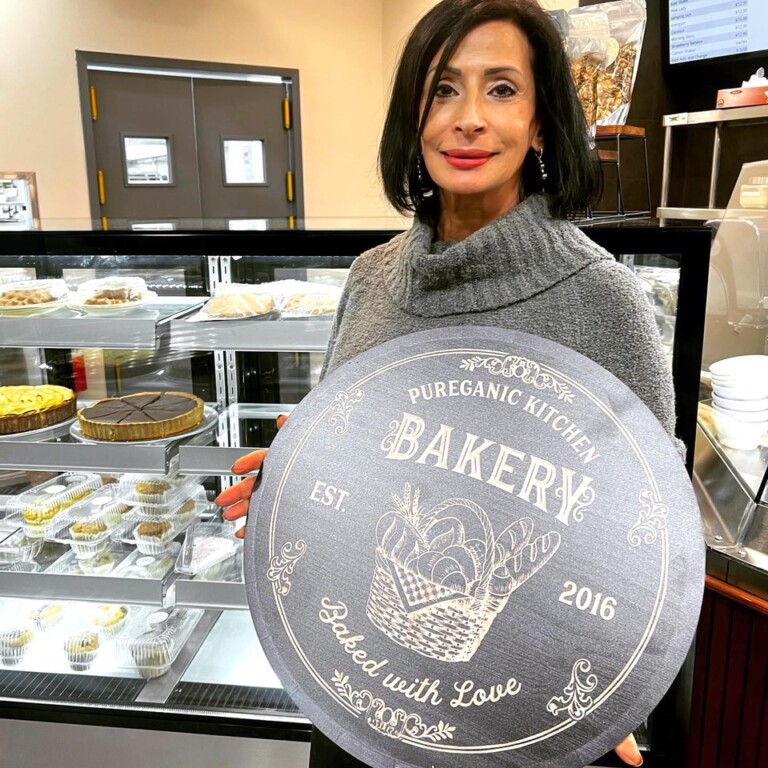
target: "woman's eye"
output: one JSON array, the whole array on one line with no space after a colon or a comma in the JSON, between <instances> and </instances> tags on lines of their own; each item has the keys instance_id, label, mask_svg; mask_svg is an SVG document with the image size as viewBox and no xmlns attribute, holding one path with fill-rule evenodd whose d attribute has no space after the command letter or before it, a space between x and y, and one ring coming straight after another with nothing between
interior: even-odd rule
<instances>
[{"instance_id":1,"label":"woman's eye","mask_svg":"<svg viewBox=\"0 0 768 768\"><path fill-rule=\"evenodd\" d=\"M499 83L492 89L492 93L497 96L504 97L510 97L515 95L517 91L514 87L506 83Z\"/></svg>"},{"instance_id":2,"label":"woman's eye","mask_svg":"<svg viewBox=\"0 0 768 768\"><path fill-rule=\"evenodd\" d=\"M455 93L454 89L450 84L446 83L440 83L437 87L435 93L436 97L447 97Z\"/></svg>"}]
</instances>

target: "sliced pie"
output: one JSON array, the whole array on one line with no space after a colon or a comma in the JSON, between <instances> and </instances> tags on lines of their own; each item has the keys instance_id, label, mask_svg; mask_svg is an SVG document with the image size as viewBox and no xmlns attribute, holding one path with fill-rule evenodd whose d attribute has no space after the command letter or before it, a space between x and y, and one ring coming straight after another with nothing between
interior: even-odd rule
<instances>
[{"instance_id":1,"label":"sliced pie","mask_svg":"<svg viewBox=\"0 0 768 768\"><path fill-rule=\"evenodd\" d=\"M87 437L114 442L157 439L171 436L188 430L200 424L203 419L203 401L194 395L184 392L146 392L121 397L104 399L79 411L78 415L81 431Z\"/></svg>"}]
</instances>

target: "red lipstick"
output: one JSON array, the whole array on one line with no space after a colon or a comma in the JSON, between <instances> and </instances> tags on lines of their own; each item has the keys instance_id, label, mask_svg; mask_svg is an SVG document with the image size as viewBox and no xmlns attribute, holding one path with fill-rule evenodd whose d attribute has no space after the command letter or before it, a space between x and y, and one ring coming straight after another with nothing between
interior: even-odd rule
<instances>
[{"instance_id":1,"label":"red lipstick","mask_svg":"<svg viewBox=\"0 0 768 768\"><path fill-rule=\"evenodd\" d=\"M486 163L494 154L483 149L456 149L442 152L448 163L453 167L460 169L468 170L476 168Z\"/></svg>"}]
</instances>

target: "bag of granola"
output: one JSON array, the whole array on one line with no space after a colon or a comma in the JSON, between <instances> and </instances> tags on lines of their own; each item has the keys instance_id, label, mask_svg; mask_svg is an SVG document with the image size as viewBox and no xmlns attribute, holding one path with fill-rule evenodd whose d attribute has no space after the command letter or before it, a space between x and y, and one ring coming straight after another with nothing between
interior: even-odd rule
<instances>
[{"instance_id":1,"label":"bag of granola","mask_svg":"<svg viewBox=\"0 0 768 768\"><path fill-rule=\"evenodd\" d=\"M598 79L597 96L597 124L602 125L622 125L626 123L630 106L632 92L637 72L646 23L646 0L616 0L591 7L601 9L607 14L610 35L605 70Z\"/></svg>"},{"instance_id":2,"label":"bag of granola","mask_svg":"<svg viewBox=\"0 0 768 768\"><path fill-rule=\"evenodd\" d=\"M595 6L585 8L568 11L569 31L565 44L570 64L571 73L590 133L594 139L598 114L598 84L606 64L610 37L607 14Z\"/></svg>"}]
</instances>

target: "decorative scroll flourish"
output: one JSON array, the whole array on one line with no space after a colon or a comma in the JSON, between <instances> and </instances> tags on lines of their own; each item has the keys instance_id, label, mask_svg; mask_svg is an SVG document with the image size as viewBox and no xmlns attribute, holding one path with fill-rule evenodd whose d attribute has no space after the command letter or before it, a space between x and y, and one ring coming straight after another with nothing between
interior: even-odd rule
<instances>
[{"instance_id":1,"label":"decorative scroll flourish","mask_svg":"<svg viewBox=\"0 0 768 768\"><path fill-rule=\"evenodd\" d=\"M570 513L574 521L578 523L582 522L584 518L584 512L591 504L595 498L595 490L590 486L583 488L576 499L570 502ZM564 490L561 486L555 492L556 497L560 499L564 499Z\"/></svg>"},{"instance_id":2,"label":"decorative scroll flourish","mask_svg":"<svg viewBox=\"0 0 768 768\"><path fill-rule=\"evenodd\" d=\"M508 378L517 378L532 385L538 389L552 389L559 399L567 403L573 402L573 394L567 386L551 374L542 371L539 364L529 359L517 356L509 355L505 357L491 356L475 356L461 361L460 368L464 370L473 371L477 369L485 369L493 375L498 375Z\"/></svg>"},{"instance_id":3,"label":"decorative scroll flourish","mask_svg":"<svg viewBox=\"0 0 768 768\"><path fill-rule=\"evenodd\" d=\"M351 391L342 391L337 393L334 402L330 407L330 414L328 420L329 425L335 427L335 434L342 435L348 431L349 421L349 417L353 408L356 403L360 402L363 396L363 391L358 388Z\"/></svg>"},{"instance_id":4,"label":"decorative scroll flourish","mask_svg":"<svg viewBox=\"0 0 768 768\"><path fill-rule=\"evenodd\" d=\"M355 691L350 684L348 675L335 669L332 681L340 697L350 703L355 710L364 716L367 723L377 731L391 738L401 740L406 739L434 743L448 739L452 740L456 727L441 719L436 725L427 725L417 713L408 714L404 709L388 707L385 702L367 690Z\"/></svg>"},{"instance_id":5,"label":"decorative scroll flourish","mask_svg":"<svg viewBox=\"0 0 768 768\"><path fill-rule=\"evenodd\" d=\"M298 561L306 553L306 544L303 540L299 540L294 544L290 542L283 545L280 555L271 558L267 576L270 581L277 584L278 595L285 596L289 593L291 586L290 578Z\"/></svg>"},{"instance_id":6,"label":"decorative scroll flourish","mask_svg":"<svg viewBox=\"0 0 768 768\"><path fill-rule=\"evenodd\" d=\"M589 674L592 664L586 659L579 659L573 666L570 681L564 690L563 696L552 697L547 704L547 711L556 716L565 710L572 720L581 720L592 705L593 699L588 694L596 689L598 682L596 674ZM584 675L583 680L579 675Z\"/></svg>"},{"instance_id":7,"label":"decorative scroll flourish","mask_svg":"<svg viewBox=\"0 0 768 768\"><path fill-rule=\"evenodd\" d=\"M658 533L666 529L667 521L668 507L659 500L650 489L643 489L638 496L642 507L638 521L631 528L627 536L629 543L634 547L638 547L641 543L652 544L656 541Z\"/></svg>"}]
</instances>

